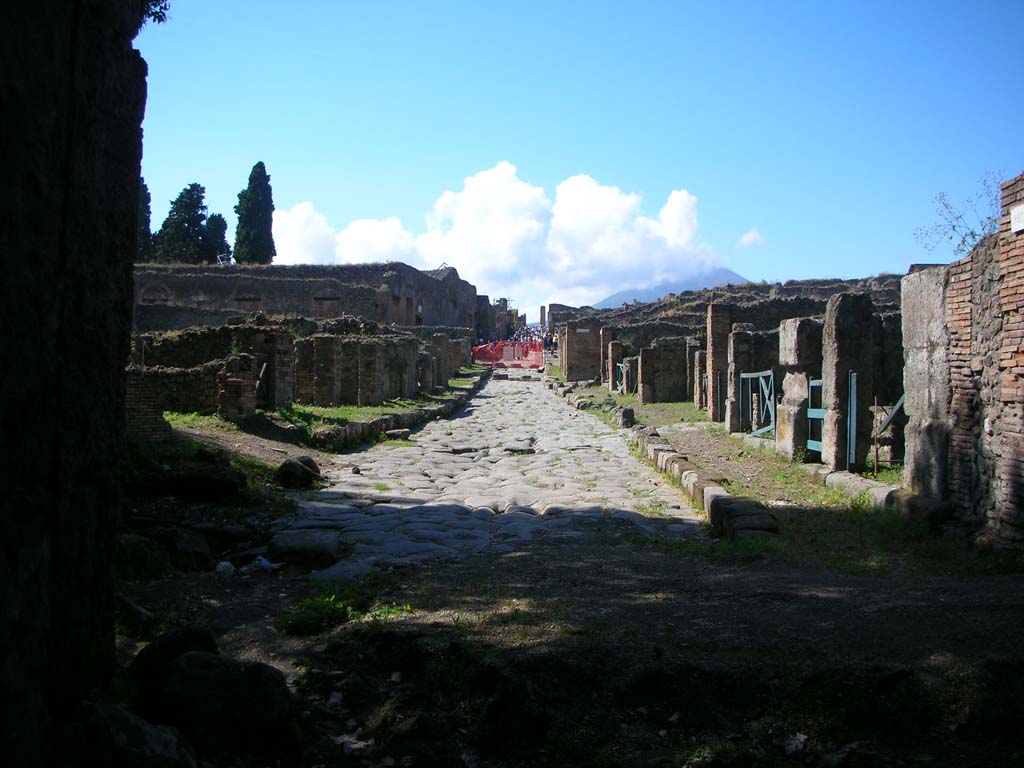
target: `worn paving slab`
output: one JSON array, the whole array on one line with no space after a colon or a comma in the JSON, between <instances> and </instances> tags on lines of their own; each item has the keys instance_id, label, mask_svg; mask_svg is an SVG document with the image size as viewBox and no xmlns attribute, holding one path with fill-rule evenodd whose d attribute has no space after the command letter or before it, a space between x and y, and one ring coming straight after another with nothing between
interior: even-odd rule
<instances>
[{"instance_id":1,"label":"worn paving slab","mask_svg":"<svg viewBox=\"0 0 1024 768\"><path fill-rule=\"evenodd\" d=\"M507 552L526 547L539 538L572 540L592 533L595 521L606 520L640 534L674 537L701 536L698 517L678 490L632 456L622 435L593 416L573 409L537 381L524 380L511 372L509 380L492 380L452 419L429 422L411 435L414 446L388 447L386 443L356 456L346 456L346 466L324 469L331 485L300 505L298 516L282 522L282 530L335 530L351 552L337 564L313 574L313 578L335 579L362 575L382 567L415 563L430 559L456 559L483 552ZM361 471L357 476L350 468L353 458Z\"/></svg>"}]
</instances>

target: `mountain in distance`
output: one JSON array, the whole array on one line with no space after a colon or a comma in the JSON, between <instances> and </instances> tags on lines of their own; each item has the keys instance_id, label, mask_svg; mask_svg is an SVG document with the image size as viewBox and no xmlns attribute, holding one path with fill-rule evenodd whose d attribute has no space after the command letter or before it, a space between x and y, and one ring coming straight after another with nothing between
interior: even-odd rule
<instances>
[{"instance_id":1,"label":"mountain in distance","mask_svg":"<svg viewBox=\"0 0 1024 768\"><path fill-rule=\"evenodd\" d=\"M664 282L648 288L640 289L628 289L617 292L593 305L595 309L608 309L619 308L624 303L631 303L635 300L642 302L650 302L658 300L668 294L718 287L730 284L734 285L748 283L747 279L726 268L716 268L707 272L677 281Z\"/></svg>"}]
</instances>

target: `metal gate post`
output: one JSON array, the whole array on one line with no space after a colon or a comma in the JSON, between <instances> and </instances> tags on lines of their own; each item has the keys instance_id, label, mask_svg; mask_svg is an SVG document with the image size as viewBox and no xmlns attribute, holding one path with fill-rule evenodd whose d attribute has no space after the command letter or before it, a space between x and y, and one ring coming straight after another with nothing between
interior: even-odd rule
<instances>
[{"instance_id":1,"label":"metal gate post","mask_svg":"<svg viewBox=\"0 0 1024 768\"><path fill-rule=\"evenodd\" d=\"M850 370L849 375L848 405L847 426L847 468L848 470L855 465L857 416L857 372Z\"/></svg>"}]
</instances>

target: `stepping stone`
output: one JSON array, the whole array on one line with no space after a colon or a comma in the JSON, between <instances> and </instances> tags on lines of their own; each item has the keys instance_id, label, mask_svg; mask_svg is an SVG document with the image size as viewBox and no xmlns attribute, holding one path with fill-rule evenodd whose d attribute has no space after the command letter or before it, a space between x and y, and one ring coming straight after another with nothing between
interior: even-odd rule
<instances>
[{"instance_id":1,"label":"stepping stone","mask_svg":"<svg viewBox=\"0 0 1024 768\"><path fill-rule=\"evenodd\" d=\"M340 539L337 531L317 530L289 530L274 535L268 545L268 558L273 562L285 562L302 565L326 565L338 559Z\"/></svg>"}]
</instances>

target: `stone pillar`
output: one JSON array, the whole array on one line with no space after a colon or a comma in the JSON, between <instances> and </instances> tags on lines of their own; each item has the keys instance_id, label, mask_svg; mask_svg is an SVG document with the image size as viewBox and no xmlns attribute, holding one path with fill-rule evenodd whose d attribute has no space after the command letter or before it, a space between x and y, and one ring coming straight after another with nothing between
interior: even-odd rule
<instances>
[{"instance_id":1,"label":"stone pillar","mask_svg":"<svg viewBox=\"0 0 1024 768\"><path fill-rule=\"evenodd\" d=\"M728 371L727 382L727 393L725 403L725 418L726 428L729 433L749 431L751 423L751 415L749 411L749 401L746 397L742 384L741 373L754 371L753 360L753 325L748 323L735 323L728 337L727 348Z\"/></svg>"},{"instance_id":2,"label":"stone pillar","mask_svg":"<svg viewBox=\"0 0 1024 768\"><path fill-rule=\"evenodd\" d=\"M417 354L416 367L416 372L417 394L433 394L434 380L434 367L433 356L428 352L422 350Z\"/></svg>"},{"instance_id":3,"label":"stone pillar","mask_svg":"<svg viewBox=\"0 0 1024 768\"><path fill-rule=\"evenodd\" d=\"M337 372L338 340L335 336L322 335L313 337L314 343L314 393L313 404L321 407L334 405L337 401L338 393L336 382Z\"/></svg>"},{"instance_id":4,"label":"stone pillar","mask_svg":"<svg viewBox=\"0 0 1024 768\"><path fill-rule=\"evenodd\" d=\"M602 382L608 382L609 370L607 354L609 344L616 339L616 329L610 326L603 326L600 331L600 349L601 357L599 365L601 373L601 378Z\"/></svg>"},{"instance_id":5,"label":"stone pillar","mask_svg":"<svg viewBox=\"0 0 1024 768\"><path fill-rule=\"evenodd\" d=\"M806 447L809 426L807 416L809 385L810 379L821 377L823 323L812 318L783 319L779 327L779 363L785 375L782 383L782 400L776 411L776 451L791 460Z\"/></svg>"},{"instance_id":6,"label":"stone pillar","mask_svg":"<svg viewBox=\"0 0 1024 768\"><path fill-rule=\"evenodd\" d=\"M657 395L654 380L656 350L648 347L641 349L638 361L638 399L641 404L653 403L657 401Z\"/></svg>"},{"instance_id":7,"label":"stone pillar","mask_svg":"<svg viewBox=\"0 0 1024 768\"><path fill-rule=\"evenodd\" d=\"M383 344L375 340L361 342L358 346L358 406L379 405L384 399L384 371Z\"/></svg>"},{"instance_id":8,"label":"stone pillar","mask_svg":"<svg viewBox=\"0 0 1024 768\"><path fill-rule=\"evenodd\" d=\"M272 379L272 390L270 401L273 408L287 407L293 400L295 376L294 371L294 341L292 335L286 332L273 333L272 340L271 367Z\"/></svg>"},{"instance_id":9,"label":"stone pillar","mask_svg":"<svg viewBox=\"0 0 1024 768\"><path fill-rule=\"evenodd\" d=\"M703 410L707 407L706 394L702 385L702 379L706 374L705 352L699 348L694 355L694 361L692 369L693 393L693 399L695 406L699 409Z\"/></svg>"},{"instance_id":10,"label":"stone pillar","mask_svg":"<svg viewBox=\"0 0 1024 768\"><path fill-rule=\"evenodd\" d=\"M904 432L906 443L903 481L913 492L940 499L946 495L946 471L949 431L950 374L948 360L948 339L946 325L946 292L949 269L943 265L911 273L902 278L901 285L905 409L908 419Z\"/></svg>"},{"instance_id":11,"label":"stone pillar","mask_svg":"<svg viewBox=\"0 0 1024 768\"><path fill-rule=\"evenodd\" d=\"M621 341L611 341L608 346L606 380L609 391L615 391L616 367L622 363L624 346Z\"/></svg>"},{"instance_id":12,"label":"stone pillar","mask_svg":"<svg viewBox=\"0 0 1024 768\"><path fill-rule=\"evenodd\" d=\"M718 422L725 420L725 399L727 395L728 339L732 329L732 305L713 303L707 307L707 342L706 359L707 381L707 408L709 420Z\"/></svg>"},{"instance_id":13,"label":"stone pillar","mask_svg":"<svg viewBox=\"0 0 1024 768\"><path fill-rule=\"evenodd\" d=\"M431 336L431 343L432 353L437 361L437 373L435 379L435 386L447 387L449 378L452 378L450 344L449 337L443 333L436 333Z\"/></svg>"},{"instance_id":14,"label":"stone pillar","mask_svg":"<svg viewBox=\"0 0 1024 768\"><path fill-rule=\"evenodd\" d=\"M694 400L695 385L696 357L697 352L700 350L700 343L697 339L687 338L686 343L686 362L685 387L684 400L689 402Z\"/></svg>"},{"instance_id":15,"label":"stone pillar","mask_svg":"<svg viewBox=\"0 0 1024 768\"><path fill-rule=\"evenodd\" d=\"M547 325L546 318L546 307L541 305L540 310L540 315L539 319L541 329L546 329Z\"/></svg>"},{"instance_id":16,"label":"stone pillar","mask_svg":"<svg viewBox=\"0 0 1024 768\"><path fill-rule=\"evenodd\" d=\"M315 402L315 374L314 355L315 339L311 337L296 340L294 346L294 398L296 402L311 404Z\"/></svg>"},{"instance_id":17,"label":"stone pillar","mask_svg":"<svg viewBox=\"0 0 1024 768\"><path fill-rule=\"evenodd\" d=\"M563 356L564 360L563 373L567 381L577 381L593 379L600 380L601 349L600 349L602 322L596 319L587 319L567 322L565 331Z\"/></svg>"},{"instance_id":18,"label":"stone pillar","mask_svg":"<svg viewBox=\"0 0 1024 768\"><path fill-rule=\"evenodd\" d=\"M875 313L871 298L865 294L842 293L830 297L826 309L823 336L823 362L822 367L824 419L822 441L822 463L836 470L857 469L864 467L870 444L873 425L874 367L880 334L880 319ZM857 371L856 425L856 448L852 465L848 467L847 446L847 422L849 403L849 371Z\"/></svg>"},{"instance_id":19,"label":"stone pillar","mask_svg":"<svg viewBox=\"0 0 1024 768\"><path fill-rule=\"evenodd\" d=\"M113 538L120 514L122 478L118 470L125 452L125 369L130 350L132 259L135 253L146 65L131 43L141 21L143 3L43 0L31 3L6 3L0 14L3 65L0 69L4 165L7 181L0 190L0 247L5 270L0 285L0 325L9 372L0 378L0 421L8 454L3 473L4 498L0 526L4 554L0 560L0 706L5 763L28 768L86 762L93 754L58 754L75 748L56 729L74 716L88 691L104 689L115 669L111 570Z\"/></svg>"}]
</instances>

